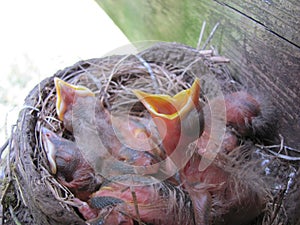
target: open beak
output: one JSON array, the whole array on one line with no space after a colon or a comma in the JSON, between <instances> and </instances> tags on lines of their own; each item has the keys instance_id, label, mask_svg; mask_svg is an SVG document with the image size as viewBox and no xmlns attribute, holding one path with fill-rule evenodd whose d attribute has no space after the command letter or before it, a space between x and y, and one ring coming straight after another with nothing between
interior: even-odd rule
<instances>
[{"instance_id":1,"label":"open beak","mask_svg":"<svg viewBox=\"0 0 300 225\"><path fill-rule=\"evenodd\" d=\"M42 127L41 130L42 140L47 156L52 174L56 174L57 170L57 168L55 160L56 151L55 145L53 142L53 140L56 136L56 134L44 127Z\"/></svg>"},{"instance_id":2,"label":"open beak","mask_svg":"<svg viewBox=\"0 0 300 225\"><path fill-rule=\"evenodd\" d=\"M61 121L63 121L64 115L69 106L73 104L74 100L78 97L94 96L94 93L89 89L85 87L81 86L72 85L56 77L54 79L57 95L56 105L56 109L58 116Z\"/></svg>"},{"instance_id":3,"label":"open beak","mask_svg":"<svg viewBox=\"0 0 300 225\"><path fill-rule=\"evenodd\" d=\"M200 109L200 104L199 100L200 92L200 81L196 78L194 82L190 88L182 91L178 93L174 96L155 94L151 94L138 90L133 91L137 97L143 104L150 113L156 125L162 139L166 141L164 145L170 145L166 143L167 139L174 139L176 135L179 136L183 133L193 133L195 134L193 138L195 141L195 139L199 137L201 131L200 126L203 126L203 124L199 125L199 117L198 113ZM186 128L188 123L192 130L192 128L190 125L194 126L194 119L198 120L196 125L198 130L195 132L191 132L191 130ZM174 150L174 146L170 147L170 151ZM170 146L163 146L167 149ZM194 141L189 138L189 142ZM189 121L192 117L193 121ZM177 134L173 133L177 130ZM173 144L178 144L174 142ZM193 114L194 116L190 116ZM178 137L178 141L180 137Z\"/></svg>"},{"instance_id":4,"label":"open beak","mask_svg":"<svg viewBox=\"0 0 300 225\"><path fill-rule=\"evenodd\" d=\"M191 88L184 90L180 92L174 96L155 94L151 94L138 90L133 90L134 93L138 98L144 105L149 112L150 112L152 116L156 116L162 118L166 120L174 120L180 117L184 117L194 108L199 106L200 85L200 81L196 78Z\"/></svg>"}]
</instances>

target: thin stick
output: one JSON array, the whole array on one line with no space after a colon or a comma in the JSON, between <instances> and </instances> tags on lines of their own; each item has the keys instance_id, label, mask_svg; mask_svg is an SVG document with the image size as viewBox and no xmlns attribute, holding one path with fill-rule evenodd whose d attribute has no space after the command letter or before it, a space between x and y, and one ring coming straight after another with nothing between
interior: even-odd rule
<instances>
[{"instance_id":1,"label":"thin stick","mask_svg":"<svg viewBox=\"0 0 300 225\"><path fill-rule=\"evenodd\" d=\"M142 225L142 223L139 212L137 200L136 194L133 188L130 186L130 190L132 195L135 209L137 216L137 221L139 225Z\"/></svg>"},{"instance_id":2,"label":"thin stick","mask_svg":"<svg viewBox=\"0 0 300 225\"><path fill-rule=\"evenodd\" d=\"M21 185L18 177L17 176L16 172L13 170L14 176L14 178L18 186L18 188L19 192L17 193L19 193L25 207L28 207L28 205L25 200L25 198L23 192L21 188ZM18 200L20 200L19 198Z\"/></svg>"},{"instance_id":3,"label":"thin stick","mask_svg":"<svg viewBox=\"0 0 300 225\"><path fill-rule=\"evenodd\" d=\"M220 23L219 22L217 23L216 24L212 30L209 36L203 46L201 50L204 50L207 46L213 37L215 33L215 32L217 29Z\"/></svg>"},{"instance_id":4,"label":"thin stick","mask_svg":"<svg viewBox=\"0 0 300 225\"><path fill-rule=\"evenodd\" d=\"M262 145L256 144L256 146L262 149L268 149L279 148L279 153L282 149L289 150L295 152L300 153L300 150L287 146L281 144L273 145L266 146Z\"/></svg>"},{"instance_id":5,"label":"thin stick","mask_svg":"<svg viewBox=\"0 0 300 225\"><path fill-rule=\"evenodd\" d=\"M267 151L276 156L279 158L291 161L300 161L300 157L295 157L289 156L275 152L269 149L267 149Z\"/></svg>"},{"instance_id":6,"label":"thin stick","mask_svg":"<svg viewBox=\"0 0 300 225\"><path fill-rule=\"evenodd\" d=\"M148 71L152 80L152 81L154 85L156 95L157 94L159 94L159 88L157 79L153 72L152 68L151 67L148 62L146 62L143 58L138 55L135 55L137 59L138 58L140 60Z\"/></svg>"},{"instance_id":7,"label":"thin stick","mask_svg":"<svg viewBox=\"0 0 300 225\"><path fill-rule=\"evenodd\" d=\"M200 46L202 41L203 36L206 25L206 21L203 21L202 27L200 33L197 45L197 48L195 49L200 50Z\"/></svg>"},{"instance_id":8,"label":"thin stick","mask_svg":"<svg viewBox=\"0 0 300 225\"><path fill-rule=\"evenodd\" d=\"M22 225L21 222L20 222L15 214L13 209L11 205L9 205L9 210L13 220L14 221L16 225Z\"/></svg>"},{"instance_id":9,"label":"thin stick","mask_svg":"<svg viewBox=\"0 0 300 225\"><path fill-rule=\"evenodd\" d=\"M5 143L4 143L2 147L1 145L0 151L0 155L2 155L2 152L5 150L9 143L10 139L11 138L7 139Z\"/></svg>"},{"instance_id":10,"label":"thin stick","mask_svg":"<svg viewBox=\"0 0 300 225\"><path fill-rule=\"evenodd\" d=\"M0 207L0 215L1 213L0 218L0 225L3 225L4 215L3 208L3 204L1 204Z\"/></svg>"}]
</instances>

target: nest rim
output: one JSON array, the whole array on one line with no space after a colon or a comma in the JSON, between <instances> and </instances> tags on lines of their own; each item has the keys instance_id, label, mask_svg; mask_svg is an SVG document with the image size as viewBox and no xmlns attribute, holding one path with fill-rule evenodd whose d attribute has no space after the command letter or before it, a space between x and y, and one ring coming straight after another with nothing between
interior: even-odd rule
<instances>
[{"instance_id":1,"label":"nest rim","mask_svg":"<svg viewBox=\"0 0 300 225\"><path fill-rule=\"evenodd\" d=\"M124 99L128 100L125 104L133 104L132 100L129 93L131 89L127 89L116 80L125 74L130 78L131 74L140 74L139 76L135 75L135 79L144 79L144 83L132 84L138 88L142 88L146 91L151 89L152 92L176 94L179 90L185 89L190 86L193 79L199 72L198 68L200 63L203 68L200 69L201 73L213 73L215 77L222 73L228 85L224 88L228 91L239 90L240 85L238 80L232 79L226 66L222 66L228 62L226 61L215 62L210 58L214 57L212 50L208 55L203 54L190 47L173 43L166 44L162 43L154 46L148 50L143 51L136 57L135 55L117 56L110 56L98 59L93 59L81 61L71 66L59 71L51 77L47 78L37 85L29 94L25 101L25 107L21 112L19 117L18 124L13 130L13 134L17 133L9 144L10 148L13 149L13 163L16 167L17 174L13 175L19 179L17 186L21 189L17 192L18 199L22 201L25 207L29 206L30 198L39 199L50 198L50 207L54 210L47 212L49 205L41 202L32 205L30 210L32 221L46 221L50 224L58 224L63 221L70 224L86 224L73 207L74 205L70 199L74 195L60 184L56 180L49 172L48 165L46 158L45 153L41 144L39 131L41 126L45 126L59 133L65 137L72 138L68 133L64 131L60 121L56 117L54 98L55 94L54 82L53 81L54 77L58 77L73 84L78 85L87 80L89 81L88 87L94 91L98 97L102 97L104 104L113 111L114 109L112 102L116 102L113 96L119 94L113 87L123 87L122 91L126 94L120 102L124 103ZM163 58L169 57L164 51L157 60L153 52L166 48L172 51L175 46L181 50L188 52L174 59L169 59L179 63L174 65ZM97 70L101 71L103 80L97 79L91 76ZM129 60L128 71L124 68L116 67L127 60ZM31 193L27 198L23 192L27 189L35 190L38 194ZM46 215L38 215L33 213L35 210L43 212ZM171 82L167 89L162 84L167 81ZM185 58L191 58L184 63L180 62ZM31 181L33 176L39 185ZM145 85L145 83L151 84L148 90ZM128 82L123 76L122 82ZM47 189L46 193L40 192ZM82 79L84 72L86 77ZM137 108L137 114L141 113ZM52 218L50 214L56 215ZM102 68L98 68L101 63ZM165 81L160 79L160 75ZM140 59L147 60L144 62ZM146 66L145 62L150 66ZM16 205L21 204L17 202Z\"/></svg>"}]
</instances>

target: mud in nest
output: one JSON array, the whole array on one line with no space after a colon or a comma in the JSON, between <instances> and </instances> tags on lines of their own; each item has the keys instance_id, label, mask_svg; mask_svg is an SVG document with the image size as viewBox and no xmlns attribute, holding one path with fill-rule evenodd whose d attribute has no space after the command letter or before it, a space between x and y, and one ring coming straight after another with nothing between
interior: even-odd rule
<instances>
[{"instance_id":1,"label":"mud in nest","mask_svg":"<svg viewBox=\"0 0 300 225\"><path fill-rule=\"evenodd\" d=\"M201 84L201 104L208 104L210 100L220 94L243 90L245 85L232 75L227 67L229 60L216 54L213 50L198 51L190 47L174 43L159 43L135 55L108 56L104 58L81 61L72 66L59 71L55 75L44 80L33 89L26 98L24 108L20 113L16 126L13 128L11 138L4 147L8 153L6 158L2 160L3 167L2 182L2 224L86 224L73 202L73 195L67 188L60 184L50 172L47 158L41 142L40 128L44 126L67 139L74 140L72 134L65 129L57 117L56 110L56 93L53 78L58 77L72 84L85 86L92 90L110 112L118 114L128 113L143 118L147 113L143 105L136 98L132 90L137 89L152 93L174 95L180 91L189 88L196 77L200 78ZM229 154L220 154L218 158L229 163L218 165L223 169L233 173L233 180L246 180L239 183L251 183L257 190L259 195L263 195L267 202L266 206L259 217L250 224L280 224L297 223L296 218L288 219L289 209L284 203L285 199L290 199L290 193L295 193L297 172L296 156L288 156L288 152L293 150L282 144L271 146L262 141L244 139L237 150ZM217 213L224 205L215 198L213 204L212 212ZM281 150L281 158L271 152ZM232 189L239 189L238 185L232 185ZM250 148L246 147L249 142L253 143ZM275 138L275 143L279 140Z\"/></svg>"}]
</instances>

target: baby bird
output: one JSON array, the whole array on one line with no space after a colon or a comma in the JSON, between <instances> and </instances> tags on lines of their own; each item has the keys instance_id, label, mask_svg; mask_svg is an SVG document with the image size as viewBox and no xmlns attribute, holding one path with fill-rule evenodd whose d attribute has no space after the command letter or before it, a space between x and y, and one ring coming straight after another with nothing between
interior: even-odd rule
<instances>
[{"instance_id":1,"label":"baby bird","mask_svg":"<svg viewBox=\"0 0 300 225\"><path fill-rule=\"evenodd\" d=\"M95 172L88 162L85 160L80 151L74 142L68 140L58 136L55 133L42 126L41 131L42 142L48 158L51 173L55 175L60 183L70 189L71 192L78 198L84 201L88 200L90 195L95 191L98 190L102 182L102 178L96 175Z\"/></svg>"},{"instance_id":2,"label":"baby bird","mask_svg":"<svg viewBox=\"0 0 300 225\"><path fill-rule=\"evenodd\" d=\"M176 166L180 167L181 163L187 160L185 150L187 145L196 140L201 136L204 127L203 112L199 102L200 90L200 80L196 78L191 88L182 91L172 97L168 95L154 94L149 94L139 90L134 90L133 92L144 105L149 112L157 128L167 155L172 159Z\"/></svg>"},{"instance_id":3,"label":"baby bird","mask_svg":"<svg viewBox=\"0 0 300 225\"><path fill-rule=\"evenodd\" d=\"M58 116L63 122L64 127L73 133L77 143L79 143L83 154L89 162L93 164L101 174L106 176L115 175L121 171L132 173L140 173L145 174L156 173L156 167L154 166L160 159L162 153L152 139L154 133L147 126L149 120L126 115L123 117L113 117L110 113L101 103L99 99L97 99L92 91L85 87L81 86L72 85L58 78L54 79L57 92L57 98L56 107ZM106 164L110 160L113 164ZM102 166L97 165L101 161ZM108 169L114 166L115 169Z\"/></svg>"},{"instance_id":4,"label":"baby bird","mask_svg":"<svg viewBox=\"0 0 300 225\"><path fill-rule=\"evenodd\" d=\"M96 218L89 220L92 222L99 224L108 224L112 225L127 224L142 224L165 225L193 225L195 222L193 217L192 204L187 194L178 187L176 187L166 182L157 180L151 176L128 175L115 177L106 183L96 192L92 195L89 204L92 209L98 209L99 213ZM207 225L203 221L199 221L197 224Z\"/></svg>"},{"instance_id":5,"label":"baby bird","mask_svg":"<svg viewBox=\"0 0 300 225\"><path fill-rule=\"evenodd\" d=\"M213 207L211 220L216 224L243 224L248 222L255 218L261 211L265 200L260 196L260 191L252 187L250 180L246 182L235 179L235 171L227 164L226 160L222 161L218 156L214 160L210 159L209 164L203 169L199 169L200 163L206 159L202 156L207 152L206 145L210 138L212 117L206 112L210 111L204 107L202 111L199 101L200 89L199 79L195 79L194 83L190 89L183 91L173 97L161 95L150 94L136 90L137 91L133 91L149 112L158 128L159 133L162 139L167 155L172 157L172 155L177 148L181 155L187 154L190 143L196 140L197 153L190 155L189 159L183 166L181 165L180 176L184 186L189 193L195 206L199 205L203 199L207 200L209 206L209 199L212 199L211 206ZM252 131L251 125L253 118L259 115L260 107L253 97L245 93L233 93L226 96L223 103L225 114L225 121L224 126L231 126L242 135L249 135ZM226 139L221 142L221 151L225 152L229 152L238 147L238 137L228 129L225 134ZM221 99L211 100L217 110L220 103ZM184 141L178 141L181 137ZM241 191L241 194L236 194Z\"/></svg>"},{"instance_id":6,"label":"baby bird","mask_svg":"<svg viewBox=\"0 0 300 225\"><path fill-rule=\"evenodd\" d=\"M203 107L205 122L205 126L203 134L199 139L197 143L198 149L198 154L203 155L207 150L209 140L219 139L214 137L215 134L212 134L212 124L219 120L225 119L224 124L226 127L223 139L220 145L220 151L227 153L231 152L234 149L239 146L241 137L243 138L255 135L255 128L252 123L256 118L260 116L261 112L260 106L258 102L254 97L247 93L242 91L237 92L229 93L222 97L217 97L211 100L208 104ZM223 118L213 117L212 114L218 115L222 115L223 111Z\"/></svg>"}]
</instances>

